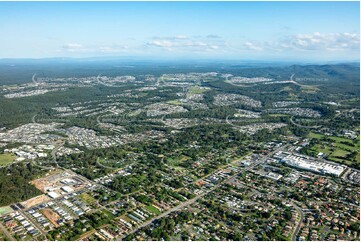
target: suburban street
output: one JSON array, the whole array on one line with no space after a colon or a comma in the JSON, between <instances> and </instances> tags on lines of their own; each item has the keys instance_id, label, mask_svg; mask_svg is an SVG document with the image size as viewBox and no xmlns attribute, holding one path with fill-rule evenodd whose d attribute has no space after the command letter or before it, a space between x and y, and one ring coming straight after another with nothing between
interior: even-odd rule
<instances>
[{"instance_id":1,"label":"suburban street","mask_svg":"<svg viewBox=\"0 0 361 242\"><path fill-rule=\"evenodd\" d=\"M218 188L227 182L230 181L239 175L243 172L250 170L255 167L263 163L270 157L277 152L288 146L284 145L269 154L258 161L249 166L243 170L228 178L211 188L207 191L205 191L202 193L193 198L186 201L170 209L155 217L150 220L147 221L138 227L132 230L125 235L122 236L117 238L117 240L121 240L126 236L131 234L137 231L142 228L147 226L155 221L164 217L171 213L181 209L195 202L206 195ZM219 169L215 171L216 173Z\"/></svg>"}]
</instances>

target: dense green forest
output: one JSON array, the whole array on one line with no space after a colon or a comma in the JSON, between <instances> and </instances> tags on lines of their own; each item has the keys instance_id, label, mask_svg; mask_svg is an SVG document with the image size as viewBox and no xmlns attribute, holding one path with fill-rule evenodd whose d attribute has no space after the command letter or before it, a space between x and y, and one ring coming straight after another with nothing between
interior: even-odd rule
<instances>
[{"instance_id":1,"label":"dense green forest","mask_svg":"<svg viewBox=\"0 0 361 242\"><path fill-rule=\"evenodd\" d=\"M30 163L18 163L7 167L0 168L0 206L8 205L15 202L19 202L24 201L38 195L43 194L28 182L46 173Z\"/></svg>"}]
</instances>

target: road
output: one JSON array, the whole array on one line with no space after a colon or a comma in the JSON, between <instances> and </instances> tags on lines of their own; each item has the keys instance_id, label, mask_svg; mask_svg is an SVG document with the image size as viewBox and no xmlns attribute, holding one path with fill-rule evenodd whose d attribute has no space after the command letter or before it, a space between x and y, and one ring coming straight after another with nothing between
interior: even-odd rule
<instances>
[{"instance_id":1,"label":"road","mask_svg":"<svg viewBox=\"0 0 361 242\"><path fill-rule=\"evenodd\" d=\"M38 224L36 220L35 222L34 219L32 216L28 216L24 211L19 211L23 216L27 218L27 220L31 222L36 228L39 232L40 230L41 235L46 237L46 233L47 234Z\"/></svg>"},{"instance_id":2,"label":"road","mask_svg":"<svg viewBox=\"0 0 361 242\"><path fill-rule=\"evenodd\" d=\"M13 237L12 236L4 226L0 223L0 228L2 231L7 237L9 239L12 241L16 241L17 240Z\"/></svg>"},{"instance_id":3,"label":"road","mask_svg":"<svg viewBox=\"0 0 361 242\"><path fill-rule=\"evenodd\" d=\"M32 77L32 79L33 83L37 84L36 79L35 81L35 76L38 74L35 73Z\"/></svg>"},{"instance_id":4,"label":"road","mask_svg":"<svg viewBox=\"0 0 361 242\"><path fill-rule=\"evenodd\" d=\"M115 173L125 169L129 167L134 165L134 164L138 162L133 162L129 164L128 164L124 167L120 168L112 167L104 165L99 162L99 158L98 156L96 163L98 166L108 169L115 170L109 173L106 174L108 175L115 174Z\"/></svg>"},{"instance_id":5,"label":"road","mask_svg":"<svg viewBox=\"0 0 361 242\"><path fill-rule=\"evenodd\" d=\"M104 84L100 79L101 74L100 74L96 77L98 84L100 84L104 85Z\"/></svg>"},{"instance_id":6,"label":"road","mask_svg":"<svg viewBox=\"0 0 361 242\"><path fill-rule=\"evenodd\" d=\"M148 221L147 221L138 227L132 230L126 234L117 238L116 240L121 240L127 236L137 231L142 228L147 226L155 221L164 217L171 213L181 209L191 204L192 204L198 200L216 189L235 178L242 173L246 171L250 170L259 165L263 163L270 157L277 152L283 149L289 145L285 145L275 150L266 156L249 166L243 170L228 178L206 191L201 194L197 195L197 196L182 203L170 209L155 217Z\"/></svg>"},{"instance_id":7,"label":"road","mask_svg":"<svg viewBox=\"0 0 361 242\"><path fill-rule=\"evenodd\" d=\"M32 123L36 123L35 124L37 123L35 119L35 118L37 115L36 113L32 118Z\"/></svg>"},{"instance_id":8,"label":"road","mask_svg":"<svg viewBox=\"0 0 361 242\"><path fill-rule=\"evenodd\" d=\"M348 109L346 110L344 110L336 114L335 117L337 117L341 115L342 114L349 112L354 112L360 110L358 109L349 109L351 110Z\"/></svg>"},{"instance_id":9,"label":"road","mask_svg":"<svg viewBox=\"0 0 361 242\"><path fill-rule=\"evenodd\" d=\"M353 207L358 208L361 206L356 204L355 204L344 201L339 200L335 199L333 199L329 201L320 201L314 202L319 205L326 204L338 203L342 203L348 206L352 206Z\"/></svg>"},{"instance_id":10,"label":"road","mask_svg":"<svg viewBox=\"0 0 361 242\"><path fill-rule=\"evenodd\" d=\"M109 130L119 134L126 134L128 133L126 129L122 130L117 128L111 127L108 126L108 127L103 127L107 125L105 124L107 123L102 123L101 120L101 118L112 115L110 114L105 114L101 115L98 115L96 119L98 125L101 127L104 126L102 127L109 129ZM110 110L105 110L105 112L112 112L114 114L118 115L118 113L114 111ZM126 114L123 114L123 118L125 115Z\"/></svg>"},{"instance_id":11,"label":"road","mask_svg":"<svg viewBox=\"0 0 361 242\"><path fill-rule=\"evenodd\" d=\"M142 228L147 226L152 223L156 220L160 219L166 216L171 213L181 209L191 204L192 204L209 193L218 188L226 182L232 178L233 178L240 174L238 173L218 184L207 191L201 194L197 195L197 196L182 203L172 208L144 223L140 226L136 228L124 235L119 238L117 238L117 240L121 240L125 237L133 233Z\"/></svg>"},{"instance_id":12,"label":"road","mask_svg":"<svg viewBox=\"0 0 361 242\"><path fill-rule=\"evenodd\" d=\"M51 155L53 159L54 162L56 162L56 152L63 146L65 142L64 141L56 145L52 151L51 150Z\"/></svg>"},{"instance_id":13,"label":"road","mask_svg":"<svg viewBox=\"0 0 361 242\"><path fill-rule=\"evenodd\" d=\"M304 218L304 214L303 210L299 207L293 202L291 202L292 206L295 207L298 212L299 212L300 216L301 216L299 221L292 235L292 239L290 240L295 241L296 241L296 237L301 227L301 225L303 222Z\"/></svg>"},{"instance_id":14,"label":"road","mask_svg":"<svg viewBox=\"0 0 361 242\"><path fill-rule=\"evenodd\" d=\"M290 80L293 81L294 81L293 78L295 74L294 72L290 77Z\"/></svg>"},{"instance_id":15,"label":"road","mask_svg":"<svg viewBox=\"0 0 361 242\"><path fill-rule=\"evenodd\" d=\"M293 119L293 115L290 119L291 123L299 127L306 128L316 128L314 129L319 128L323 126L305 126L295 123Z\"/></svg>"},{"instance_id":16,"label":"road","mask_svg":"<svg viewBox=\"0 0 361 242\"><path fill-rule=\"evenodd\" d=\"M226 117L226 123L232 126L232 127L241 128L242 128L242 126L238 126L233 124L233 123L228 120L229 115L227 116Z\"/></svg>"},{"instance_id":17,"label":"road","mask_svg":"<svg viewBox=\"0 0 361 242\"><path fill-rule=\"evenodd\" d=\"M59 166L56 162L56 151L64 145L64 142L57 144L53 150L51 151L51 155L54 163L56 163L56 167L51 166L44 166L40 165L34 160L33 159L32 164L42 169L48 169L48 170L52 169L59 168Z\"/></svg>"}]
</instances>

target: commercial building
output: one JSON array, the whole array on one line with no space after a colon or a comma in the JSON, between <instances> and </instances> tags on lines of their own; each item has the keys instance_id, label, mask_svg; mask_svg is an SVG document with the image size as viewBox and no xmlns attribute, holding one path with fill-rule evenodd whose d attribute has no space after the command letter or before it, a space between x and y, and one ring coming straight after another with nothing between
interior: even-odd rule
<instances>
[{"instance_id":1,"label":"commercial building","mask_svg":"<svg viewBox=\"0 0 361 242\"><path fill-rule=\"evenodd\" d=\"M327 174L331 175L340 176L346 168L345 166L329 162L327 162L316 160L311 157L309 157L302 155L286 152L279 152L273 157L276 157L280 159L280 161L290 166L310 171L323 174Z\"/></svg>"}]
</instances>

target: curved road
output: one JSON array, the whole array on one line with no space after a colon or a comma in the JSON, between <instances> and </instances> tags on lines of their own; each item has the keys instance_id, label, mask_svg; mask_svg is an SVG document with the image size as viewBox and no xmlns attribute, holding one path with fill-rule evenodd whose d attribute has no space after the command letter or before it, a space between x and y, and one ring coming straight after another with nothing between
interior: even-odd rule
<instances>
[{"instance_id":1,"label":"curved road","mask_svg":"<svg viewBox=\"0 0 361 242\"><path fill-rule=\"evenodd\" d=\"M293 115L290 119L291 123L299 127L304 128L318 128L323 127L321 125L317 126L305 126L295 123L293 119Z\"/></svg>"},{"instance_id":2,"label":"curved road","mask_svg":"<svg viewBox=\"0 0 361 242\"><path fill-rule=\"evenodd\" d=\"M119 129L114 127L104 127L116 133L121 134L126 134L128 133L126 129L122 130ZM107 125L105 123L101 122L101 118L112 115L110 114L105 114L103 115L98 115L96 119L97 123L99 126L103 125ZM118 115L118 113L114 112L113 113ZM123 118L125 115L126 114L122 114ZM110 112L112 112L111 110Z\"/></svg>"},{"instance_id":3,"label":"curved road","mask_svg":"<svg viewBox=\"0 0 361 242\"><path fill-rule=\"evenodd\" d=\"M33 83L38 84L35 79L35 76L38 74L35 73L32 77L32 79Z\"/></svg>"},{"instance_id":4,"label":"curved road","mask_svg":"<svg viewBox=\"0 0 361 242\"><path fill-rule=\"evenodd\" d=\"M304 218L304 214L301 208L296 205L295 203L291 202L292 206L295 207L298 212L299 212L300 216L301 216L299 221L292 235L292 239L290 240L295 241L296 241L296 237L301 227L301 225L303 222Z\"/></svg>"},{"instance_id":5,"label":"curved road","mask_svg":"<svg viewBox=\"0 0 361 242\"><path fill-rule=\"evenodd\" d=\"M233 127L242 128L242 126L238 126L234 124L230 121L229 120L228 118L229 116L230 115L226 116L226 123L232 126Z\"/></svg>"},{"instance_id":6,"label":"curved road","mask_svg":"<svg viewBox=\"0 0 361 242\"><path fill-rule=\"evenodd\" d=\"M101 72L96 78L98 82L98 84L100 84L104 85L104 83L100 80Z\"/></svg>"},{"instance_id":7,"label":"curved road","mask_svg":"<svg viewBox=\"0 0 361 242\"><path fill-rule=\"evenodd\" d=\"M293 81L294 81L293 78L295 75L295 73L294 73L290 76L290 80Z\"/></svg>"},{"instance_id":8,"label":"curved road","mask_svg":"<svg viewBox=\"0 0 361 242\"><path fill-rule=\"evenodd\" d=\"M35 118L37 115L36 113L32 118L32 123L36 123L35 124L37 123L35 119Z\"/></svg>"}]
</instances>

